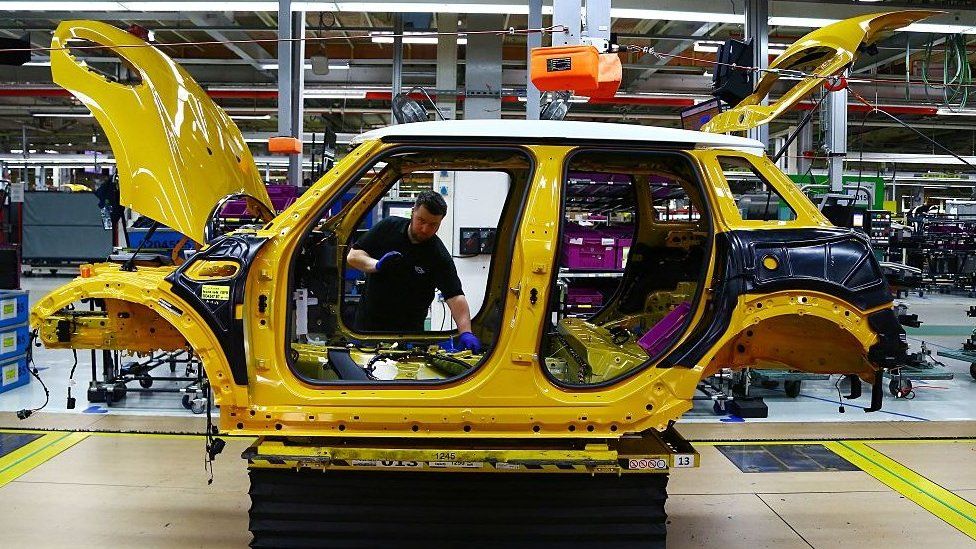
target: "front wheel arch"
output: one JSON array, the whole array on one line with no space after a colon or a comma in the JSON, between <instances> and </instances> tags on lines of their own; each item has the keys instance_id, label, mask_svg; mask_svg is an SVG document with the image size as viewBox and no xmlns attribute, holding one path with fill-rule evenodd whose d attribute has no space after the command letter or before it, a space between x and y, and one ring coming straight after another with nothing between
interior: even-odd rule
<instances>
[{"instance_id":1,"label":"front wheel arch","mask_svg":"<svg viewBox=\"0 0 976 549\"><path fill-rule=\"evenodd\" d=\"M247 404L246 388L234 384L230 366L218 340L201 317L183 300L153 284L151 277L143 286L121 279L130 273L117 273L110 275L88 278L79 278L53 291L39 301L31 310L30 319L31 329L37 329L46 318L55 314L73 303L90 298L121 301L143 306L152 310L179 332L202 362L214 393L215 400L218 404L244 408Z\"/></svg>"}]
</instances>

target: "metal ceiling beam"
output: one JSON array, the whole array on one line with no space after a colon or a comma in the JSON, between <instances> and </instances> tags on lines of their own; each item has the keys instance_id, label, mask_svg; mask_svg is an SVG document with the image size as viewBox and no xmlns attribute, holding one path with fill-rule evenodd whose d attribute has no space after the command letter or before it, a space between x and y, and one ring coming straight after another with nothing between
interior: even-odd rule
<instances>
[{"instance_id":1,"label":"metal ceiling beam","mask_svg":"<svg viewBox=\"0 0 976 549\"><path fill-rule=\"evenodd\" d=\"M769 0L745 0L745 9L746 17L745 34L746 40L752 42L752 66L761 69L768 68L768 37L769 33L768 26ZM747 137L758 140L768 146L769 134L768 125L764 124L746 131ZM755 79L756 83L762 77L757 75ZM768 104L768 100L764 99L761 104Z\"/></svg>"},{"instance_id":2,"label":"metal ceiling beam","mask_svg":"<svg viewBox=\"0 0 976 549\"><path fill-rule=\"evenodd\" d=\"M905 56L903 48L900 53L886 58L857 68L852 71L853 74L860 74L872 71L872 70L889 64L895 62L904 60ZM943 44L947 40L943 37L937 39L932 42L932 46ZM906 71L908 71L910 67L906 67Z\"/></svg>"},{"instance_id":3,"label":"metal ceiling beam","mask_svg":"<svg viewBox=\"0 0 976 549\"><path fill-rule=\"evenodd\" d=\"M267 61L272 58L265 49L257 44L249 43L226 43L232 40L220 31L206 30L206 33L218 41L226 42L222 45L266 76L271 75L261 67L261 60ZM216 13L208 14L192 14L189 18L192 22L198 25L205 26L210 22L217 22L223 25L232 25L234 22L222 14Z\"/></svg>"},{"instance_id":4,"label":"metal ceiling beam","mask_svg":"<svg viewBox=\"0 0 976 549\"><path fill-rule=\"evenodd\" d=\"M671 61L671 56L680 54L686 50L689 45L693 43L695 38L699 38L706 35L718 25L714 23L706 23L701 25L691 33L691 39L681 41L666 52L660 52L665 54L663 58L659 58L649 53L640 57L638 63L643 63L652 59L651 68L646 69L637 76L628 84L628 88L643 83L662 67Z\"/></svg>"}]
</instances>

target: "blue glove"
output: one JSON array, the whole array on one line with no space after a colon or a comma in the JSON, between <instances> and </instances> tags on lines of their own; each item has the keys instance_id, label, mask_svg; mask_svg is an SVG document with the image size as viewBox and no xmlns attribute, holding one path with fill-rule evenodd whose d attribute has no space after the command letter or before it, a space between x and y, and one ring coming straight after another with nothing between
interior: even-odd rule
<instances>
[{"instance_id":1,"label":"blue glove","mask_svg":"<svg viewBox=\"0 0 976 549\"><path fill-rule=\"evenodd\" d=\"M397 251L390 251L383 255L376 263L375 267L377 271L381 271L385 267L392 265L398 262L402 259L402 254Z\"/></svg>"},{"instance_id":2,"label":"blue glove","mask_svg":"<svg viewBox=\"0 0 976 549\"><path fill-rule=\"evenodd\" d=\"M480 352L481 348L481 342L472 332L463 332L459 337L460 348L466 350L470 350L476 353Z\"/></svg>"}]
</instances>

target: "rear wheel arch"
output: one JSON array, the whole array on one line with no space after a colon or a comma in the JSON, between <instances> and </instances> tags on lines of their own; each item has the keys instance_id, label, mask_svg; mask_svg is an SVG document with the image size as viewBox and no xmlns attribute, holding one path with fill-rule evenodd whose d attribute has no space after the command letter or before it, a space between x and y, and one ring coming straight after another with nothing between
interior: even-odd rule
<instances>
[{"instance_id":1,"label":"rear wheel arch","mask_svg":"<svg viewBox=\"0 0 976 549\"><path fill-rule=\"evenodd\" d=\"M854 373L869 382L873 380L876 369L868 360L869 349L879 340L869 324L869 314L836 297L814 292L785 291L759 296L741 296L725 337L715 346L703 374L709 375L724 367L740 368L762 366L771 367L779 363L788 368L817 373Z\"/></svg>"}]
</instances>

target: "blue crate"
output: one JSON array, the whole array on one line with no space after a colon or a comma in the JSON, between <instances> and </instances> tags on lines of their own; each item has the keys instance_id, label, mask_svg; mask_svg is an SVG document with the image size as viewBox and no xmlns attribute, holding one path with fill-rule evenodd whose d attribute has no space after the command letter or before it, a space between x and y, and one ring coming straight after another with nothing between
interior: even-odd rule
<instances>
[{"instance_id":1,"label":"blue crate","mask_svg":"<svg viewBox=\"0 0 976 549\"><path fill-rule=\"evenodd\" d=\"M0 328L27 323L29 306L28 301L28 292L25 290L0 290Z\"/></svg>"},{"instance_id":2,"label":"blue crate","mask_svg":"<svg viewBox=\"0 0 976 549\"><path fill-rule=\"evenodd\" d=\"M0 393L28 384L30 379L30 375L27 368L27 360L26 355L18 357L0 363Z\"/></svg>"},{"instance_id":3,"label":"blue crate","mask_svg":"<svg viewBox=\"0 0 976 549\"><path fill-rule=\"evenodd\" d=\"M19 326L0 328L0 361L24 355L27 351L29 343L29 327L26 323Z\"/></svg>"},{"instance_id":4,"label":"blue crate","mask_svg":"<svg viewBox=\"0 0 976 549\"><path fill-rule=\"evenodd\" d=\"M128 247L134 249L142 245L144 249L173 249L179 242L183 238L183 234L168 228L160 228L155 231L151 239L143 245L145 238L148 233L148 228L128 228ZM184 245L184 249L193 249L193 241L189 241Z\"/></svg>"}]
</instances>

